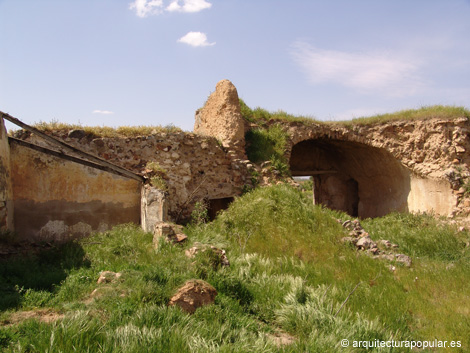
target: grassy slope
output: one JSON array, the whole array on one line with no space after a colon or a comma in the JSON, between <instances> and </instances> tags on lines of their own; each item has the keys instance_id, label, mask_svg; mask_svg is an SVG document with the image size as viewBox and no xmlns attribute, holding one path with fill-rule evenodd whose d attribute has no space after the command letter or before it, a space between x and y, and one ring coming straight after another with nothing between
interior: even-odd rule
<instances>
[{"instance_id":1,"label":"grassy slope","mask_svg":"<svg viewBox=\"0 0 470 353\"><path fill-rule=\"evenodd\" d=\"M125 226L88 238L34 258L1 264L0 319L7 320L13 311L33 309L37 307L52 308L65 314L65 318L51 324L30 320L0 329L0 346L7 351L30 352L89 351L112 352L303 352L354 352L339 346L340 339L421 339L462 340L463 348L451 352L466 352L470 346L470 303L467 296L470 289L470 252L464 245L470 238L468 233L457 233L454 228L441 225L431 217L395 214L378 219L364 221L363 225L374 239L387 239L400 245L401 251L412 256L414 261L412 268L398 266L394 274L387 269L388 263L371 259L338 242L346 233L335 219L347 216L312 205L307 195L282 184L275 187L257 189L237 200L212 223L189 227L190 244L195 241L207 242L225 248L232 265L228 268L211 267L210 260L201 255L194 260L185 257L183 248L166 244L156 253L152 248L152 236L132 226ZM205 279L218 289L217 304L198 309L194 315L186 315L176 308L167 308L166 303L176 288L189 278ZM280 349L268 337L277 330L285 331L298 338L293 345ZM114 284L97 285L96 280L101 270L123 271L123 281ZM358 287L336 317L341 304L359 282ZM98 286L102 295L90 301L90 293ZM388 350L372 349L368 352L384 352Z\"/></svg>"}]
</instances>

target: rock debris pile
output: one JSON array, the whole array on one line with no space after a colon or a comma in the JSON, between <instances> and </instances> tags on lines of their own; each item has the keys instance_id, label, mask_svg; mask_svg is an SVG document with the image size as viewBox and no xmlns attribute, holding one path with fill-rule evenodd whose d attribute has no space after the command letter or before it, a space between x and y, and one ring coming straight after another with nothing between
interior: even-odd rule
<instances>
[{"instance_id":1,"label":"rock debris pile","mask_svg":"<svg viewBox=\"0 0 470 353\"><path fill-rule=\"evenodd\" d=\"M346 229L349 230L349 236L341 239L343 243L354 245L358 251L361 251L369 254L376 259L383 259L402 264L408 267L410 267L412 263L412 258L404 254L394 253L393 250L398 248L399 246L390 242L389 240L380 240L376 242L372 240L368 232L366 232L357 219L344 221L340 219L336 220ZM390 270L395 270L395 266L390 266Z\"/></svg>"}]
</instances>

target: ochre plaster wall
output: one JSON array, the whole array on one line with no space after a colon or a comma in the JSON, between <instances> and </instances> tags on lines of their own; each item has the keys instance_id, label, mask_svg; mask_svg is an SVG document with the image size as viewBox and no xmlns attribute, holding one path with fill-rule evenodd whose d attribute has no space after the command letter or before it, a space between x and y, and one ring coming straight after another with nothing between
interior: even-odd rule
<instances>
[{"instance_id":1,"label":"ochre plaster wall","mask_svg":"<svg viewBox=\"0 0 470 353\"><path fill-rule=\"evenodd\" d=\"M19 237L28 240L50 240L63 241L71 238L85 236L94 231L103 231L114 225L130 222L140 223L140 182L60 158L22 146L11 143L11 169L13 184L14 205L15 213L15 228Z\"/></svg>"}]
</instances>

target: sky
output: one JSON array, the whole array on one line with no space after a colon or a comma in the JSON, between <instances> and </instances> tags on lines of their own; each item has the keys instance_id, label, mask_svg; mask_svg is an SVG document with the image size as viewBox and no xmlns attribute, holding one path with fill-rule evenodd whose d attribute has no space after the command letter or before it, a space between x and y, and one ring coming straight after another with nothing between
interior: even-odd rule
<instances>
[{"instance_id":1,"label":"sky","mask_svg":"<svg viewBox=\"0 0 470 353\"><path fill-rule=\"evenodd\" d=\"M295 115L307 116L321 120L342 120L438 104L470 107L470 0L159 0L0 0L0 110L28 123L56 121L74 124L106 126L137 125L174 125L192 132L195 111L202 106L220 80L229 78L237 88L239 96L252 108L261 107L270 111L282 110Z\"/></svg>"}]
</instances>

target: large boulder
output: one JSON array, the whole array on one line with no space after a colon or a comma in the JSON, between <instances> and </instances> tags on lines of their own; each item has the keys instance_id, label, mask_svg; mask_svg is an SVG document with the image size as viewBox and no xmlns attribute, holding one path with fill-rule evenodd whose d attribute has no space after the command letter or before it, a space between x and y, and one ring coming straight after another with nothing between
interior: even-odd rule
<instances>
[{"instance_id":1,"label":"large boulder","mask_svg":"<svg viewBox=\"0 0 470 353\"><path fill-rule=\"evenodd\" d=\"M188 280L182 287L178 289L177 293L170 299L169 306L177 305L184 311L191 314L195 312L196 309L202 306L211 304L214 302L217 292L215 288L208 283L204 281L200 280Z\"/></svg>"},{"instance_id":2,"label":"large boulder","mask_svg":"<svg viewBox=\"0 0 470 353\"><path fill-rule=\"evenodd\" d=\"M223 80L217 83L215 92L210 95L203 108L199 109L196 113L194 131L196 133L215 137L221 142L223 146L234 150L243 153L245 144L244 133L244 119L242 118L238 94L234 85L228 80Z\"/></svg>"}]
</instances>

